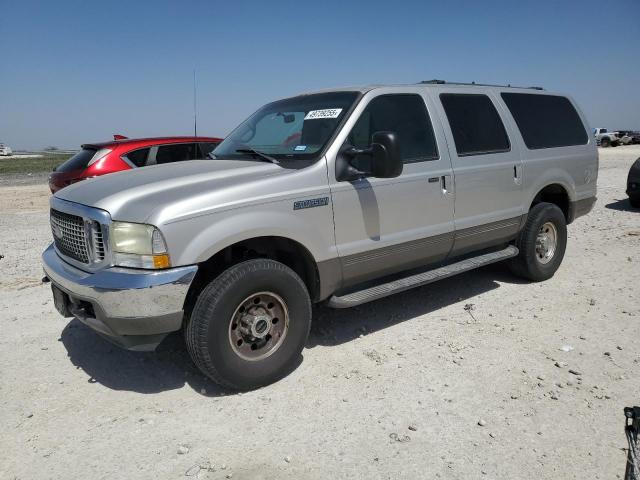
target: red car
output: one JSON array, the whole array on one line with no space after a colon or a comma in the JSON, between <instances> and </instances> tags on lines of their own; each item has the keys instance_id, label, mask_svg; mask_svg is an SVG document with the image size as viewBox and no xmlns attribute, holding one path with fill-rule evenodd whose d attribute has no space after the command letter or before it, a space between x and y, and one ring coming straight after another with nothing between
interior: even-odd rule
<instances>
[{"instance_id":1,"label":"red car","mask_svg":"<svg viewBox=\"0 0 640 480\"><path fill-rule=\"evenodd\" d=\"M204 159L223 140L215 137L165 137L138 139L131 139L118 135L114 135L114 141L82 145L80 151L63 163L54 169L49 178L49 186L52 193L78 181L110 173L151 165L197 159Z\"/></svg>"}]
</instances>

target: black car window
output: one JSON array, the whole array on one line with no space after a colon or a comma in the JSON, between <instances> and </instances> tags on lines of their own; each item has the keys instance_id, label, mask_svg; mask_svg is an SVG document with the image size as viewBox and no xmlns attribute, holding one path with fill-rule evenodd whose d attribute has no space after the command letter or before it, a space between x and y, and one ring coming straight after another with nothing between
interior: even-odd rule
<instances>
[{"instance_id":1,"label":"black car window","mask_svg":"<svg viewBox=\"0 0 640 480\"><path fill-rule=\"evenodd\" d=\"M56 168L56 172L68 172L76 170L82 170L86 168L89 162L96 153L97 151L96 149L84 148Z\"/></svg>"},{"instance_id":2,"label":"black car window","mask_svg":"<svg viewBox=\"0 0 640 480\"><path fill-rule=\"evenodd\" d=\"M448 94L441 94L440 98L449 122L456 146L456 150L459 156L504 152L510 150L510 143L506 131L497 111L490 98L482 94Z\"/></svg>"},{"instance_id":3,"label":"black car window","mask_svg":"<svg viewBox=\"0 0 640 480\"><path fill-rule=\"evenodd\" d=\"M361 115L348 136L347 143L357 148L365 148L369 146L373 134L380 131L388 131L396 133L398 138L401 157L404 163L438 159L438 150L432 125L422 97L415 94L392 94L378 96L369 103ZM356 158L354 163L360 167L366 169L367 157Z\"/></svg>"},{"instance_id":4,"label":"black car window","mask_svg":"<svg viewBox=\"0 0 640 480\"><path fill-rule=\"evenodd\" d=\"M537 149L581 145L588 143L588 136L585 128L577 112L569 100L562 96L504 92L501 95L512 115L521 133L526 146L530 149Z\"/></svg>"},{"instance_id":5,"label":"black car window","mask_svg":"<svg viewBox=\"0 0 640 480\"><path fill-rule=\"evenodd\" d=\"M151 148L144 148L135 150L126 154L126 158L132 163L138 167L142 167L146 165L149 152Z\"/></svg>"},{"instance_id":6,"label":"black car window","mask_svg":"<svg viewBox=\"0 0 640 480\"><path fill-rule=\"evenodd\" d=\"M188 160L192 160L197 158L197 146L193 143L185 143L181 144L172 144L159 146L156 155L156 163L159 164L176 162Z\"/></svg>"},{"instance_id":7,"label":"black car window","mask_svg":"<svg viewBox=\"0 0 640 480\"><path fill-rule=\"evenodd\" d=\"M218 144L219 143L207 142L200 142L202 143L198 143L198 145L200 149L199 156L198 158L209 158L209 154L215 149Z\"/></svg>"}]
</instances>

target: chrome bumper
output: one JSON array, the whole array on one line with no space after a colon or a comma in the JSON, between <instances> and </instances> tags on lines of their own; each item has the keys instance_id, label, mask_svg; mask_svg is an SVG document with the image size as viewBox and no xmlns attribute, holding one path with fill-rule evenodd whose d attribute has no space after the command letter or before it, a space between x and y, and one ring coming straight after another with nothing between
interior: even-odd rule
<instances>
[{"instance_id":1,"label":"chrome bumper","mask_svg":"<svg viewBox=\"0 0 640 480\"><path fill-rule=\"evenodd\" d=\"M197 266L188 266L156 271L147 271L114 267L91 273L83 271L63 261L55 251L51 244L43 253L42 258L45 273L54 285L69 296L69 312L82 322L121 346L135 350L153 350L168 333L181 329L184 303L190 286L197 271Z\"/></svg>"}]
</instances>

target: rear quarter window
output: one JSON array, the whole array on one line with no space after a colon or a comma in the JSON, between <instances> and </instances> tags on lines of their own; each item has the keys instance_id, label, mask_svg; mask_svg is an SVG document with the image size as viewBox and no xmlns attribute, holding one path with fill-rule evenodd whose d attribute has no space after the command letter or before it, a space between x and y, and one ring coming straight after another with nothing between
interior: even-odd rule
<instances>
[{"instance_id":1,"label":"rear quarter window","mask_svg":"<svg viewBox=\"0 0 640 480\"><path fill-rule=\"evenodd\" d=\"M562 96L504 92L500 94L513 117L528 149L539 149L583 145L588 142L588 136L585 127L574 107L567 98Z\"/></svg>"}]
</instances>

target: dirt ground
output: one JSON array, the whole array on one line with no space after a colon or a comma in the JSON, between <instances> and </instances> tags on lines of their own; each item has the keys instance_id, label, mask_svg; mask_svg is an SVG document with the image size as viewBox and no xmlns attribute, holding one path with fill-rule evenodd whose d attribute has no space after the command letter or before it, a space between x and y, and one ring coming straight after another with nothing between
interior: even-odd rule
<instances>
[{"instance_id":1,"label":"dirt ground","mask_svg":"<svg viewBox=\"0 0 640 480\"><path fill-rule=\"evenodd\" d=\"M640 404L640 211L632 210L624 194L627 170L640 153L640 146L601 149L598 201L593 212L571 224L565 261L553 279L536 285L516 280L501 266L492 266L350 310L315 309L313 331L299 368L277 384L246 394L226 394L194 369L177 334L167 339L156 353L130 353L114 347L75 320L62 319L54 309L49 285L41 284L40 254L49 242L46 184L10 186L0 183L0 367L0 479L150 478L247 479L420 478L622 479L626 462L623 407Z\"/></svg>"}]
</instances>

